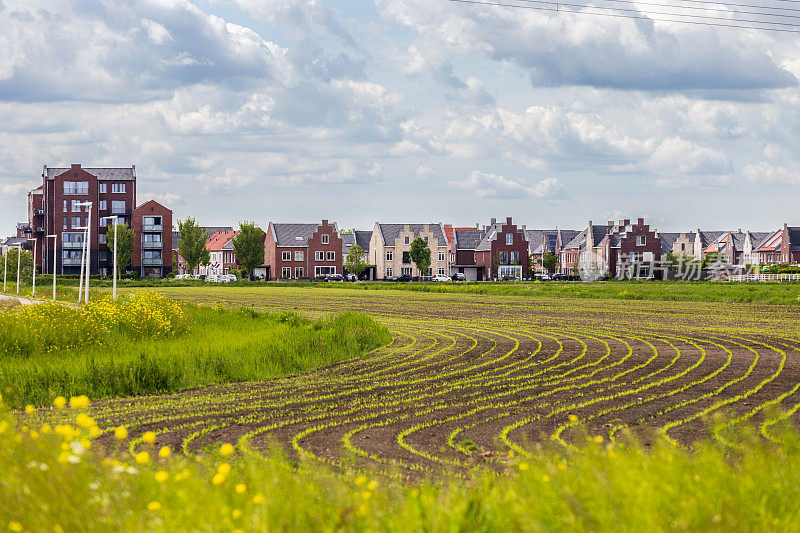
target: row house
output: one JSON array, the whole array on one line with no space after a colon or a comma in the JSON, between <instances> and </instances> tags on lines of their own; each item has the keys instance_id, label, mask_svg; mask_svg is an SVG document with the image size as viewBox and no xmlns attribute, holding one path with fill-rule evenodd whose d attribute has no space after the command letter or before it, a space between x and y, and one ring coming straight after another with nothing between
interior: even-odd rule
<instances>
[{"instance_id":1,"label":"row house","mask_svg":"<svg viewBox=\"0 0 800 533\"><path fill-rule=\"evenodd\" d=\"M576 230L552 229L554 230L524 230L529 244L529 254L534 270L541 273L546 271L542 263L545 254L551 253L560 258L562 251L567 244L581 233Z\"/></svg>"},{"instance_id":2,"label":"row house","mask_svg":"<svg viewBox=\"0 0 800 533\"><path fill-rule=\"evenodd\" d=\"M344 246L335 223L329 224L328 220L322 220L322 224L286 224L270 222L265 237L265 266L264 275L270 279L295 279L317 277L323 277L330 274L343 274L343 254Z\"/></svg>"},{"instance_id":3,"label":"row house","mask_svg":"<svg viewBox=\"0 0 800 533\"><path fill-rule=\"evenodd\" d=\"M137 207L132 214L132 227L134 235L134 245L131 262L133 270L139 273L141 277L163 277L172 271L172 211L154 200L150 200ZM107 230L113 232L113 226Z\"/></svg>"},{"instance_id":4,"label":"row house","mask_svg":"<svg viewBox=\"0 0 800 533\"><path fill-rule=\"evenodd\" d=\"M239 232L233 230L213 232L207 240L205 246L209 253L209 264L199 266L199 273L207 277L228 274L230 269L238 269L239 265L236 261L232 240Z\"/></svg>"},{"instance_id":5,"label":"row house","mask_svg":"<svg viewBox=\"0 0 800 533\"><path fill-rule=\"evenodd\" d=\"M366 268L361 274L360 279L371 281L377 279L376 272L376 266L370 263L370 243L372 236L372 231L364 230L353 230L352 232L339 234L342 238L343 248L342 252L343 258L343 262L346 263L347 257L350 253L352 247L356 244L360 247L364 255L364 259L366 263Z\"/></svg>"},{"instance_id":6,"label":"row house","mask_svg":"<svg viewBox=\"0 0 800 533\"><path fill-rule=\"evenodd\" d=\"M800 263L800 227L790 227L785 222L783 228L767 234L761 241L754 245L754 250L749 264L795 264Z\"/></svg>"},{"instance_id":7,"label":"row house","mask_svg":"<svg viewBox=\"0 0 800 533\"><path fill-rule=\"evenodd\" d=\"M423 276L430 276L434 274L448 275L450 271L449 252L449 246L443 224L385 224L375 222L370 243L370 264L375 266L378 279L390 280L402 275L406 275L414 277ZM418 237L424 239L431 251L431 263L428 272L419 273L410 256L411 242Z\"/></svg>"},{"instance_id":8,"label":"row house","mask_svg":"<svg viewBox=\"0 0 800 533\"><path fill-rule=\"evenodd\" d=\"M111 256L105 243L105 235L108 225L108 216L116 215L120 223L131 225L131 217L135 206L136 194L136 177L135 166L118 168L84 168L79 164L73 164L68 168L43 166L42 185L28 193L28 223L23 229L24 236L36 240L37 256L34 261L39 270L49 274L53 271L52 258L55 245L56 258L55 271L61 274L79 274L82 257L84 227L89 226L91 263L89 267L91 274L109 274L111 267ZM92 202L91 216L88 207L80 204ZM54 239L46 238L46 235L55 235Z\"/></svg>"},{"instance_id":9,"label":"row house","mask_svg":"<svg viewBox=\"0 0 800 533\"><path fill-rule=\"evenodd\" d=\"M175 258L176 268L176 274L200 274L200 267L195 267L194 272L188 272L188 268L185 260L178 252L180 233L173 227L172 238L172 253ZM228 226L201 226L200 228L203 233L205 233L207 242L215 233L222 232L230 232L234 231L232 227Z\"/></svg>"},{"instance_id":10,"label":"row house","mask_svg":"<svg viewBox=\"0 0 800 533\"><path fill-rule=\"evenodd\" d=\"M670 253L674 254L678 258L685 258L690 259L695 257L694 246L696 235L694 232L683 232L681 233L659 233L659 237L661 241L661 253L662 257Z\"/></svg>"},{"instance_id":11,"label":"row house","mask_svg":"<svg viewBox=\"0 0 800 533\"><path fill-rule=\"evenodd\" d=\"M609 233L614 226L612 220L606 225L595 225L589 220L587 228L576 235L563 248L560 259L560 273L571 274L576 271L595 272L604 273L608 271L608 263L603 252L602 243L605 235Z\"/></svg>"},{"instance_id":12,"label":"row house","mask_svg":"<svg viewBox=\"0 0 800 533\"><path fill-rule=\"evenodd\" d=\"M485 233L475 249L476 264L482 267L485 280L495 280L511 278L518 279L526 279L530 276L528 252L529 246L524 227L518 228L513 222L511 217L507 217L505 223L499 223L492 219L490 226L486 228Z\"/></svg>"},{"instance_id":13,"label":"row house","mask_svg":"<svg viewBox=\"0 0 800 533\"><path fill-rule=\"evenodd\" d=\"M480 229L479 224L474 227L454 227L452 230L452 239L449 243L450 265L450 276L455 275L457 273L463 274L468 281L476 281L485 279L485 270L483 266L478 264L476 249L486 233L486 229Z\"/></svg>"}]
</instances>

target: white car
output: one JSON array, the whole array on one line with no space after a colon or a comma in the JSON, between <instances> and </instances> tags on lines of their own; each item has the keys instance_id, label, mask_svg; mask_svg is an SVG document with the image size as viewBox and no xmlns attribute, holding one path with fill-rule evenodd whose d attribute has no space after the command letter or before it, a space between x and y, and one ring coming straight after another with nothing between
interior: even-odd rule
<instances>
[{"instance_id":1,"label":"white car","mask_svg":"<svg viewBox=\"0 0 800 533\"><path fill-rule=\"evenodd\" d=\"M434 276L433 275L432 281L435 282L447 282L451 281L451 278L447 276L439 274L438 274Z\"/></svg>"},{"instance_id":2,"label":"white car","mask_svg":"<svg viewBox=\"0 0 800 533\"><path fill-rule=\"evenodd\" d=\"M174 279L178 280L181 279L190 279L193 277L189 274L177 274Z\"/></svg>"}]
</instances>

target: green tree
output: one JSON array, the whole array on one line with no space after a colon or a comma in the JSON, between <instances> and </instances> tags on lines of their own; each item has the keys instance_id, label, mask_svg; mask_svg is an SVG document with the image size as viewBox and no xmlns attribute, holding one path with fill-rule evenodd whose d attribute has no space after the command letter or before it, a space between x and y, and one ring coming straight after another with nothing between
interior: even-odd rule
<instances>
[{"instance_id":1,"label":"green tree","mask_svg":"<svg viewBox=\"0 0 800 533\"><path fill-rule=\"evenodd\" d=\"M252 279L252 273L255 268L264 263L264 239L265 235L264 231L252 222L240 222L239 231L232 241L237 261L245 272L248 279Z\"/></svg>"},{"instance_id":2,"label":"green tree","mask_svg":"<svg viewBox=\"0 0 800 533\"><path fill-rule=\"evenodd\" d=\"M702 268L706 268L709 264L720 263L726 263L725 255L719 252L709 252L705 257L702 262Z\"/></svg>"},{"instance_id":3,"label":"green tree","mask_svg":"<svg viewBox=\"0 0 800 533\"><path fill-rule=\"evenodd\" d=\"M426 242L420 237L416 237L411 243L409 254L412 261L416 266L420 273L420 277L427 275L427 272L431 264L431 251Z\"/></svg>"},{"instance_id":4,"label":"green tree","mask_svg":"<svg viewBox=\"0 0 800 533\"><path fill-rule=\"evenodd\" d=\"M32 279L32 255L30 251L23 249L20 255L16 247L9 249L5 255L0 260L0 275L6 272L8 281L16 281L17 277L17 270L18 258L21 258L20 271L20 279ZM7 271L5 270L6 266L6 261L8 262Z\"/></svg>"},{"instance_id":5,"label":"green tree","mask_svg":"<svg viewBox=\"0 0 800 533\"><path fill-rule=\"evenodd\" d=\"M117 268L118 274L126 270L131 261L134 247L134 232L127 224L118 224L116 227L117 251ZM113 262L115 230L113 225L108 227L106 233L106 242Z\"/></svg>"},{"instance_id":6,"label":"green tree","mask_svg":"<svg viewBox=\"0 0 800 533\"><path fill-rule=\"evenodd\" d=\"M188 217L185 221L178 221L179 236L178 243L178 253L186 261L188 273L192 273L198 265L207 265L210 261L210 254L205 245L208 239L208 235L196 224L195 219Z\"/></svg>"},{"instance_id":7,"label":"green tree","mask_svg":"<svg viewBox=\"0 0 800 533\"><path fill-rule=\"evenodd\" d=\"M350 249L346 259L345 266L347 271L359 277L364 270L366 269L365 254L363 250L358 244L354 244Z\"/></svg>"},{"instance_id":8,"label":"green tree","mask_svg":"<svg viewBox=\"0 0 800 533\"><path fill-rule=\"evenodd\" d=\"M557 266L559 263L559 257L555 254L551 252L546 252L543 256L541 262L542 267L548 272L551 273L555 271Z\"/></svg>"}]
</instances>

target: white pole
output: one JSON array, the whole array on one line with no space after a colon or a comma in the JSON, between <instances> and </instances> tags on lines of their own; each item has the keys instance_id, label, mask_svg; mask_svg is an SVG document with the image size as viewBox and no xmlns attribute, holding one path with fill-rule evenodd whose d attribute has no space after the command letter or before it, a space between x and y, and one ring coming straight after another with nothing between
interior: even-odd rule
<instances>
[{"instance_id":1,"label":"white pole","mask_svg":"<svg viewBox=\"0 0 800 533\"><path fill-rule=\"evenodd\" d=\"M56 261L57 235L56 234L46 236L53 239L53 265L52 269L53 283L53 301L57 300L56 299Z\"/></svg>"},{"instance_id":2,"label":"white pole","mask_svg":"<svg viewBox=\"0 0 800 533\"><path fill-rule=\"evenodd\" d=\"M37 255L37 239L33 239L34 241L34 251L32 259L33 276L32 285L32 297L35 297L35 291L36 285L35 287L36 275L36 267L35 263Z\"/></svg>"},{"instance_id":3,"label":"white pole","mask_svg":"<svg viewBox=\"0 0 800 533\"><path fill-rule=\"evenodd\" d=\"M81 250L82 251L81 258L81 266L79 280L79 286L78 303L80 303L82 298L83 283L84 277L84 266L86 254L86 236L84 230L84 237Z\"/></svg>"},{"instance_id":4,"label":"white pole","mask_svg":"<svg viewBox=\"0 0 800 533\"><path fill-rule=\"evenodd\" d=\"M117 224L117 218L115 217L113 222L114 224L114 244L113 271L113 299L116 300L117 296Z\"/></svg>"},{"instance_id":5,"label":"white pole","mask_svg":"<svg viewBox=\"0 0 800 533\"><path fill-rule=\"evenodd\" d=\"M89 285L91 262L90 263L91 249L91 228L92 230L91 222L92 202L87 202L89 207L88 213L87 226L87 258L86 279L85 290L84 295L85 301L88 305L89 299L88 295L89 293Z\"/></svg>"},{"instance_id":6,"label":"white pole","mask_svg":"<svg viewBox=\"0 0 800 533\"><path fill-rule=\"evenodd\" d=\"M3 292L6 292L6 285L7 271L8 253L9 249L7 249L3 257L4 267L4 277Z\"/></svg>"},{"instance_id":7,"label":"white pole","mask_svg":"<svg viewBox=\"0 0 800 533\"><path fill-rule=\"evenodd\" d=\"M20 276L21 256L22 245L20 242L18 245L17 270L16 289L16 294L19 295L19 280Z\"/></svg>"}]
</instances>

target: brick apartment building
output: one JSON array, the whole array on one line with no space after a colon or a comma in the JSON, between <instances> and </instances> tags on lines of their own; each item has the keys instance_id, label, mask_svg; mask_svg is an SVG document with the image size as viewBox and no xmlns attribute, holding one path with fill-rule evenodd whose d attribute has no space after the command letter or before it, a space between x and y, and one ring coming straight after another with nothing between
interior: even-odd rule
<instances>
[{"instance_id":1,"label":"brick apartment building","mask_svg":"<svg viewBox=\"0 0 800 533\"><path fill-rule=\"evenodd\" d=\"M326 220L322 220L321 224L287 224L270 222L265 237L265 259L266 275L269 280L321 277L330 274L342 274L344 261L343 254L344 247L342 239L339 235L337 225Z\"/></svg>"},{"instance_id":2,"label":"brick apartment building","mask_svg":"<svg viewBox=\"0 0 800 533\"><path fill-rule=\"evenodd\" d=\"M150 200L141 205L134 210L132 216L132 227L134 234L134 247L132 257L132 268L143 277L162 277L172 271L172 211L154 200ZM113 226L107 230L113 232Z\"/></svg>"},{"instance_id":3,"label":"brick apartment building","mask_svg":"<svg viewBox=\"0 0 800 533\"><path fill-rule=\"evenodd\" d=\"M530 276L528 255L530 250L524 227L518 228L512 221L512 217L507 217L505 223L497 223L495 219L491 219L491 223L475 250L476 264L483 267L484 279L491 280L507 278L526 279Z\"/></svg>"},{"instance_id":4,"label":"brick apartment building","mask_svg":"<svg viewBox=\"0 0 800 533\"><path fill-rule=\"evenodd\" d=\"M105 234L109 225L104 216L118 215L120 223L130 224L136 197L136 179L135 166L119 168L82 168L80 164L74 164L67 168L42 167L42 185L28 193L28 222L21 231L25 237L36 239L37 249L35 264L44 273L52 273L53 240L45 235L55 235L56 259L56 272L60 274L78 274L80 270L84 232L81 228L88 225L90 229L90 274L101 274L110 272L112 258L105 243ZM90 221L88 206L77 205L86 202L93 202Z\"/></svg>"}]
</instances>

